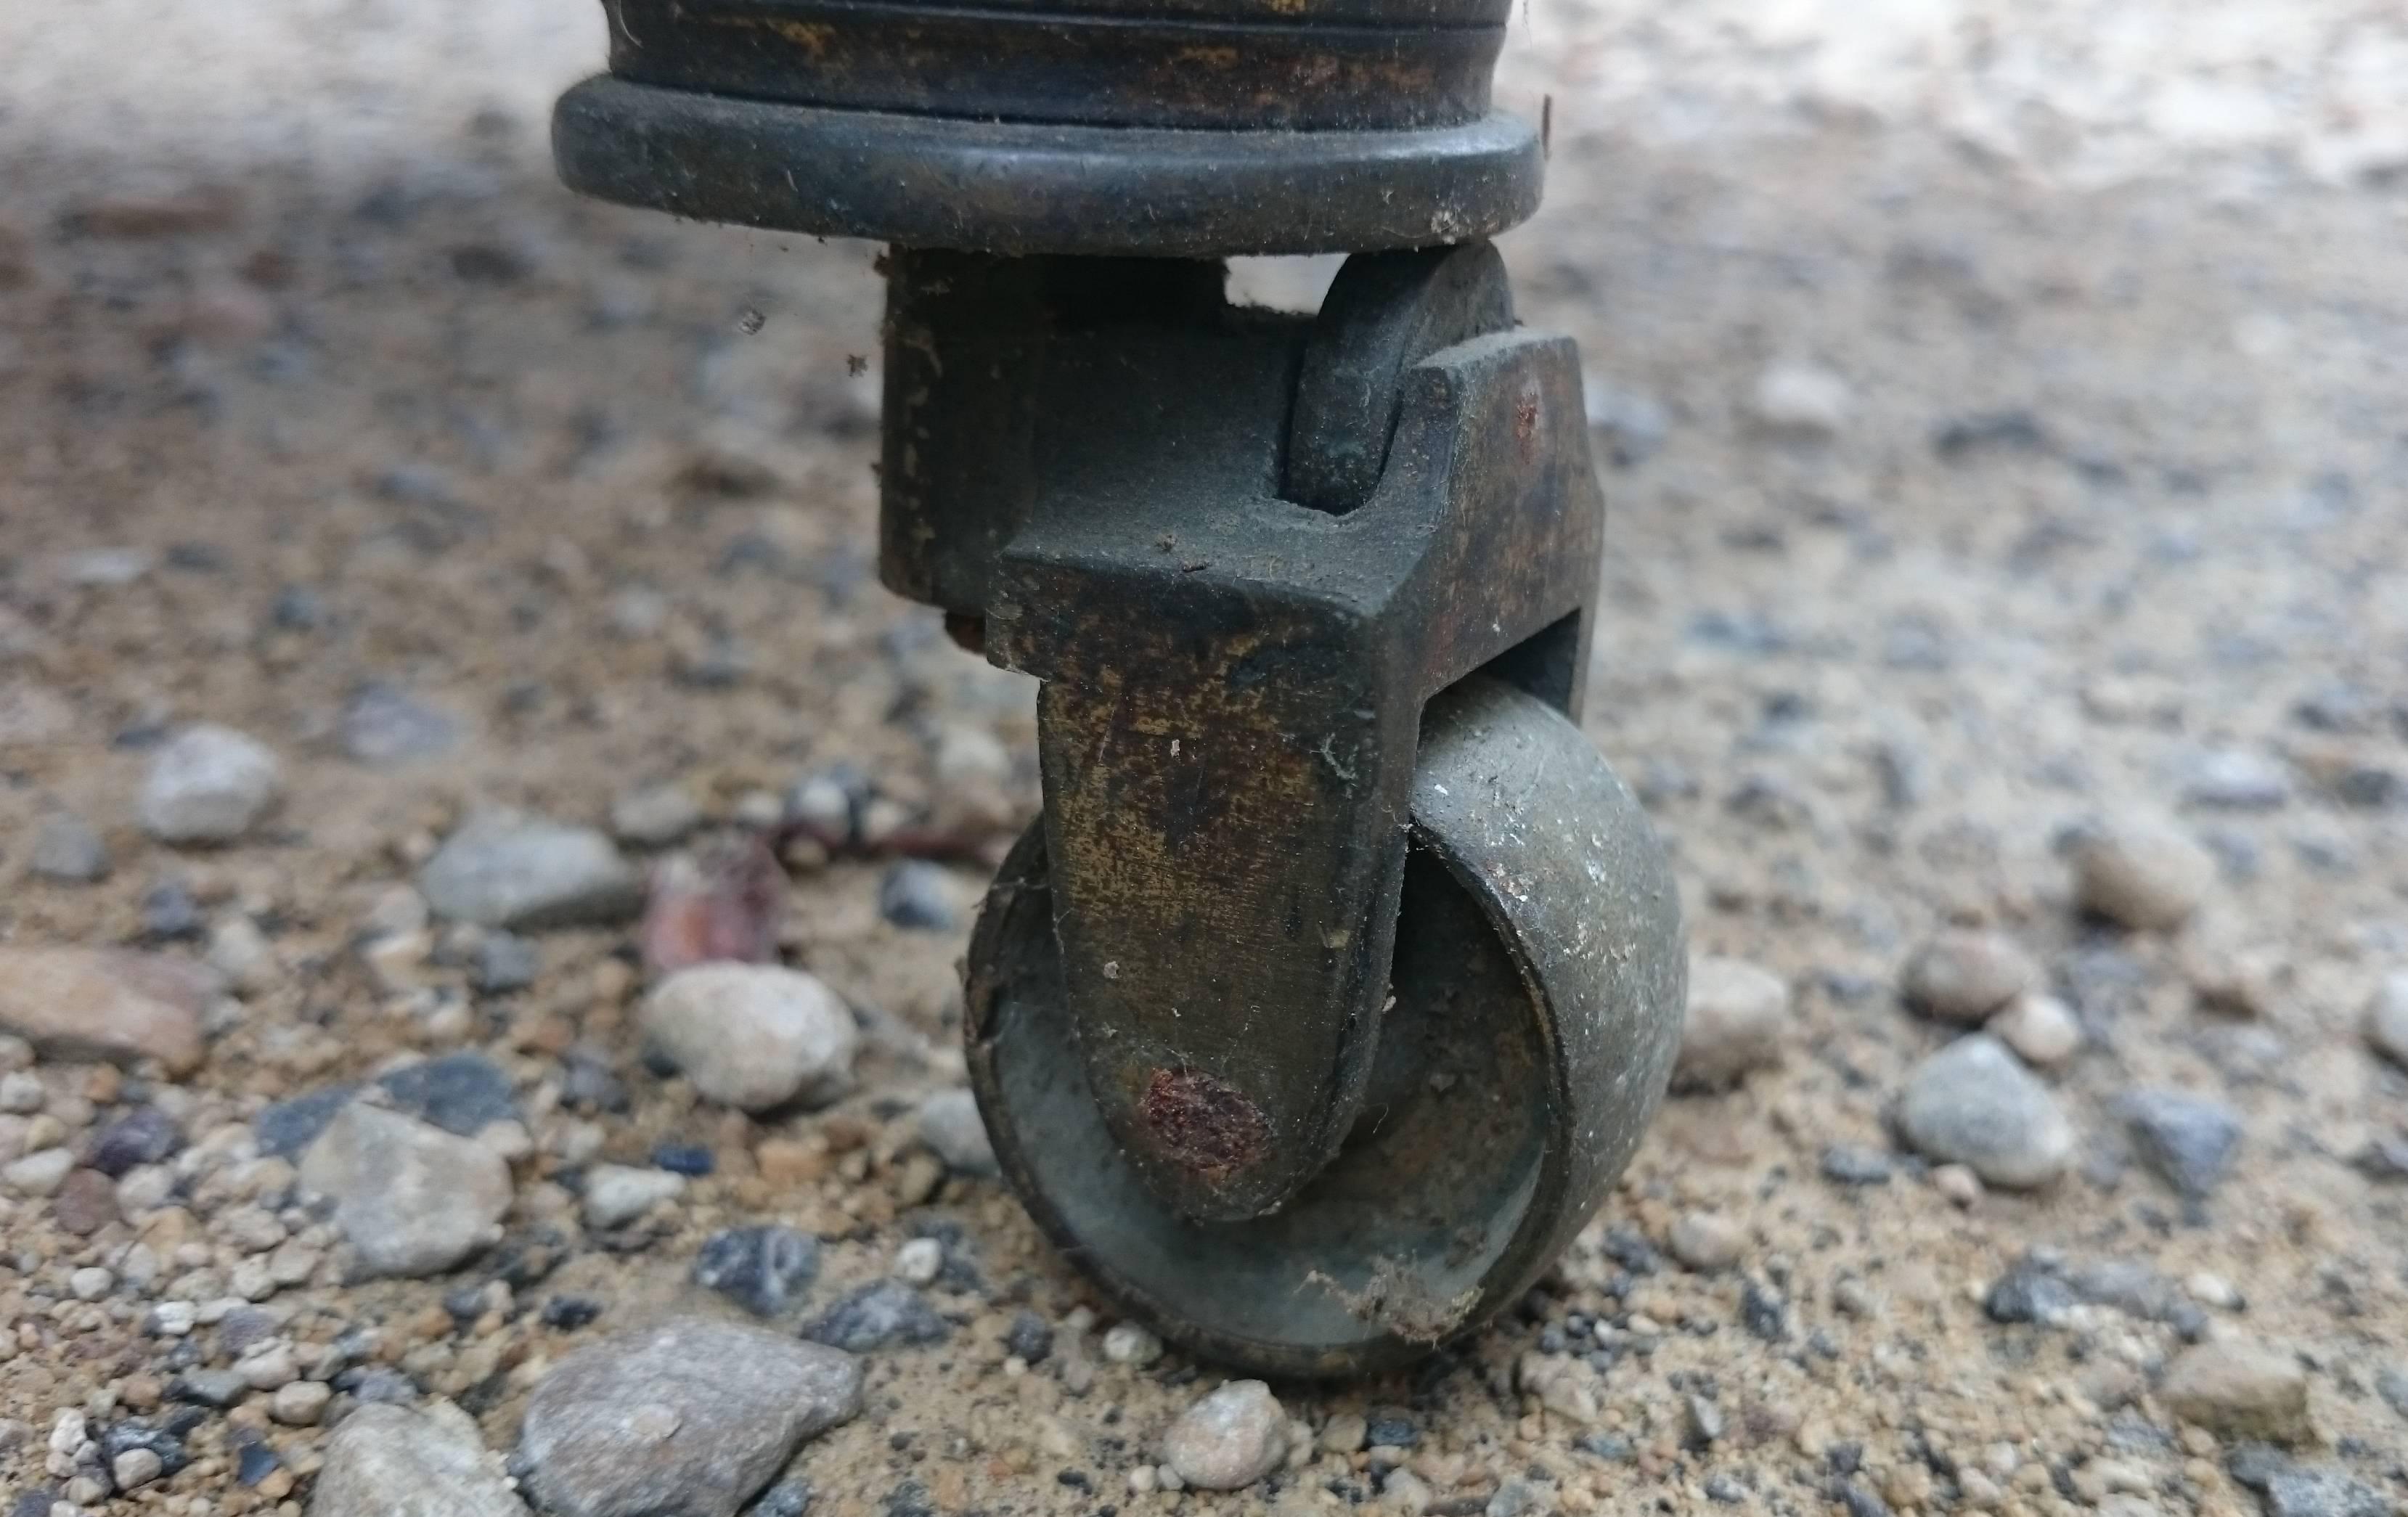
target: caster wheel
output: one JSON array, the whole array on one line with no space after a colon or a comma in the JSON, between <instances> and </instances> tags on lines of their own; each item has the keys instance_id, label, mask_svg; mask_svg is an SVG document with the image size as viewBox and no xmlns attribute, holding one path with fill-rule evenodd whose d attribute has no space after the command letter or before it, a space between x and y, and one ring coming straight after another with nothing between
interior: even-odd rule
<instances>
[{"instance_id":1,"label":"caster wheel","mask_svg":"<svg viewBox=\"0 0 2408 1517\"><path fill-rule=\"evenodd\" d=\"M1535 696L1478 677L1433 698L1424 715L1388 1008L1361 1111L1336 1156L1278 1211L1239 1222L1192 1222L1163 1201L1119 1152L1093 1101L1066 1000L1041 822L1020 839L990 891L970 947L966 1035L973 1087L1004 1169L1046 1235L1125 1309L1197 1355L1274 1377L1323 1377L1372 1372L1412 1360L1515 1302L1587 1221L1634 1151L1669 1080L1684 1015L1685 965L1675 885L1643 811L1574 725Z\"/></svg>"}]
</instances>

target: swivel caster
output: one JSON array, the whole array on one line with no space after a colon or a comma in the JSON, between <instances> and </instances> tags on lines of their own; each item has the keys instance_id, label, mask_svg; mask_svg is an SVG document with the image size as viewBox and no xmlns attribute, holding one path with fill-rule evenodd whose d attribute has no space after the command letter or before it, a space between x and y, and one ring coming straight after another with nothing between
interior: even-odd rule
<instances>
[{"instance_id":1,"label":"swivel caster","mask_svg":"<svg viewBox=\"0 0 2408 1517\"><path fill-rule=\"evenodd\" d=\"M1007 1172L1044 1229L1110 1293L1200 1353L1271 1374L1334 1375L1400 1363L1512 1302L1584 1223L1640 1140L1677 1052L1684 964L1676 895L1646 820L1577 730L1603 520L1570 343L1519 329L1492 235L1535 206L1539 143L1522 124L1484 112L1505 6L1487 1L1289 0L1056 0L1051 8L859 7L838 0L609 0L616 71L563 98L554 137L565 178L595 194L699 216L888 240L881 572L891 590L940 608L962 642L1038 679L1044 815L1005 864L972 938L966 1023L974 1087ZM1237 308L1223 296L1226 255L1353 251L1312 317Z\"/></svg>"}]
</instances>

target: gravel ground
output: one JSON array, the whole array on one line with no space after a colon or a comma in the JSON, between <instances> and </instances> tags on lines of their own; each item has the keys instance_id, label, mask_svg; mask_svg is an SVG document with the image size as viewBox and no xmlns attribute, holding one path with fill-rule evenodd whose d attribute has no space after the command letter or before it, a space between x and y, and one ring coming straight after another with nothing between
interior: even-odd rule
<instances>
[{"instance_id":1,"label":"gravel ground","mask_svg":"<svg viewBox=\"0 0 2408 1517\"><path fill-rule=\"evenodd\" d=\"M572 201L543 162L542 105L599 45L584 6L104 4L0 12L0 1478L18 1512L440 1512L710 1513L1542 1511L2393 1512L2408 1481L2408 425L2401 413L2408 37L2389 7L1601 6L1519 21L1511 93L1556 97L1549 208L1508 242L1526 319L1581 338L1612 510L1589 726L1672 844L1699 960L1679 1094L1598 1221L1518 1313L1406 1375L1342 1387L1231 1383L1114 1319L1038 1240L961 1107L954 966L987 863L1035 806L1029 693L878 590L871 565L877 287L867 249L681 225ZM1254 289L1305 291L1326 267L1248 269Z\"/></svg>"}]
</instances>

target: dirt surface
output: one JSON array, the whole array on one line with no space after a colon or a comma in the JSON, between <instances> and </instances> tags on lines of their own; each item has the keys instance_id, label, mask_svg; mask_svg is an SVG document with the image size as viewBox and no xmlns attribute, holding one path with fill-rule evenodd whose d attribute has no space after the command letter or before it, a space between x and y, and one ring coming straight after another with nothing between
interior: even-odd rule
<instances>
[{"instance_id":1,"label":"dirt surface","mask_svg":"<svg viewBox=\"0 0 2408 1517\"><path fill-rule=\"evenodd\" d=\"M691 226L574 201L550 179L539 110L599 34L522 7L297 7L228 34L196 3L119 50L141 7L0 31L0 949L106 944L234 965L229 922L264 935L191 1075L48 1061L7 1153L87 1143L138 1105L170 1110L187 1142L177 1199L73 1233L32 1182L0 1217L0 1485L67 1500L47 1441L63 1410L162 1418L178 1376L234 1362L214 1328L161 1337L157 1301L227 1295L251 1212L324 1248L321 1267L251 1304L306 1361L362 1327L424 1395L457 1398L507 1453L528 1390L567 1352L672 1309L723 1309L687 1276L713 1230L778 1220L824 1239L815 1309L887 1272L906 1238L949 1227L981 1288L930 1287L947 1339L869 1351L867 1408L796 1457L823 1512L1334 1511L1376 1501L1453 1511L2250 1511L2265 1475L2214 1410L2178 1412L2166 1370L2191 1342L2258 1341L2305 1388L2311 1429L2284 1456L2331 1473L2329 1512L2396 1510L2408 1494L2408 1191L2372 1150L2408 1140L2408 1079L2361 1032L2384 976L2408 968L2408 205L2394 160L2401 47L2393 21L2344 7L2230 7L2149 47L2057 9L1979 52L1956 26L1917 52L1817 12L1764 34L1604 14L1535 25L1512 66L1516 91L1563 90L1546 211L1507 241L1525 320L1582 341L1612 511L1587 726L1672 846L1696 949L1768 967L1791 990L1777 1061L1728 1091L1675 1097L1600 1218L1522 1311L1406 1374L1362 1385L1274 1387L1302 1433L1280 1474L1233 1496L1156 1490L1165 1429L1221 1377L1174 1353L1142 1367L1104 1356L1107 1313L996 1181L943 1174L918 1140L917 1100L959 1081L957 965L982 869L948 862L928 930L880 907L894 859L789 849L781 952L850 1001L866 1030L854 1092L828 1109L749 1119L644 1064L631 929L543 932L531 987L477 990L474 935L436 923L412 951L375 952L394 894L468 814L493 805L596 826L640 783L675 781L720 830L772 822L798 779L853 766L916 846L991 856L1036 805L1030 694L876 586L874 250ZM439 1278L349 1284L342 1250L252 1136L267 1103L459 1049L486 1053L511 1080L526 1132L504 1250ZM2063 1176L2014 1194L1917 1158L1889 1122L1914 1066L1962 1032L1903 1004L1908 957L1947 924L1995 927L2029 952L2086 1037L2047 1081L2076 1138ZM348 1392L302 1426L273 1421L264 1395L189 1421L186 1467L107 1503L182 1514L298 1509ZM230 847L172 847L146 836L136 800L166 738L201 721L247 732L282 760L281 803ZM2081 827L2155 815L2208 850L2201 907L2178 932L2128 932L2078 911L2066 845ZM2229 1174L2186 1198L2127 1137L2126 1097L2172 1088L2222 1106L2243 1133ZM714 1170L629 1227L586 1230L571 1185L595 1163L648 1164L665 1139L707 1149ZM90 884L36 875L36 837L63 812L100 831L110 867ZM1990 1288L2035 1250L2070 1304L2015 1323ZM1705 1272L1665 1252L1694 1212L1736 1257ZM606 1067L628 1099L580 1106L570 1066ZM1025 1309L1054 1334L1039 1363L1006 1340ZM241 1448L265 1443L281 1471L237 1482ZM1311 287L1311 270L1248 271L1257 289ZM1886 1154L1884 1182L1833 1178Z\"/></svg>"}]
</instances>

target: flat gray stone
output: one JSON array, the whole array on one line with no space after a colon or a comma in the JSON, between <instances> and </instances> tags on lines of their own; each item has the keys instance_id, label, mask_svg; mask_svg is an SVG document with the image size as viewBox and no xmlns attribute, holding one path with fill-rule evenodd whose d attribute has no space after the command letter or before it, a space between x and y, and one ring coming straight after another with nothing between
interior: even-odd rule
<instances>
[{"instance_id":1,"label":"flat gray stone","mask_svg":"<svg viewBox=\"0 0 2408 1517\"><path fill-rule=\"evenodd\" d=\"M850 1353L761 1328L707 1318L684 1318L595 1343L563 1359L535 1390L526 1407L520 1453L530 1495L542 1509L560 1517L731 1517L775 1477L804 1441L855 1416L862 1408L863 1370Z\"/></svg>"},{"instance_id":2,"label":"flat gray stone","mask_svg":"<svg viewBox=\"0 0 2408 1517\"><path fill-rule=\"evenodd\" d=\"M155 838L173 844L224 844L241 837L265 812L282 791L281 765L275 754L253 738L225 726L205 723L185 729L164 746L152 761L140 796L139 812L144 826Z\"/></svg>"},{"instance_id":3,"label":"flat gray stone","mask_svg":"<svg viewBox=\"0 0 2408 1517\"><path fill-rule=\"evenodd\" d=\"M1967 1165L1990 1185L2027 1190L2052 1181L2069 1166L2075 1148L2072 1128L2051 1093L1999 1041L1983 1033L1965 1037L1927 1059L1910 1074L1899 1109L1899 1129L1910 1145L1934 1161Z\"/></svg>"},{"instance_id":4,"label":"flat gray stone","mask_svg":"<svg viewBox=\"0 0 2408 1517\"><path fill-rule=\"evenodd\" d=\"M508 1484L498 1460L484 1448L475 1424L452 1403L438 1400L423 1411L373 1402L361 1404L342 1423L329 1441L310 1508L312 1517L525 1517L526 1509Z\"/></svg>"},{"instance_id":5,"label":"flat gray stone","mask_svg":"<svg viewBox=\"0 0 2408 1517\"><path fill-rule=\"evenodd\" d=\"M304 1189L334 1199L336 1224L355 1251L363 1269L373 1275L415 1278L447 1271L498 1239L512 1194L509 1168L500 1155L480 1143L397 1113L355 1101L341 1109L303 1155L298 1172Z\"/></svg>"},{"instance_id":6,"label":"flat gray stone","mask_svg":"<svg viewBox=\"0 0 2408 1517\"><path fill-rule=\"evenodd\" d=\"M492 927L523 930L617 923L639 912L643 897L641 875L600 831L541 821L484 817L473 819L445 841L423 870L419 884L430 907L442 916Z\"/></svg>"}]
</instances>

